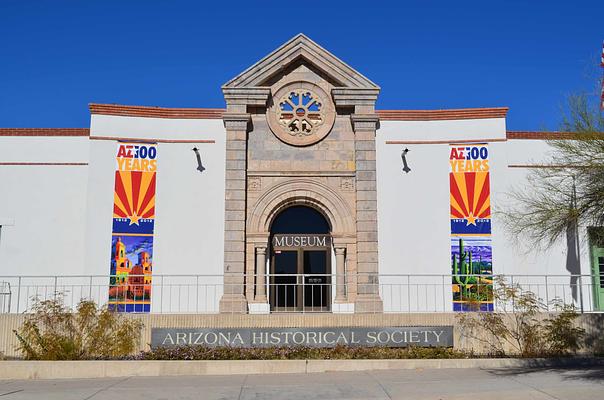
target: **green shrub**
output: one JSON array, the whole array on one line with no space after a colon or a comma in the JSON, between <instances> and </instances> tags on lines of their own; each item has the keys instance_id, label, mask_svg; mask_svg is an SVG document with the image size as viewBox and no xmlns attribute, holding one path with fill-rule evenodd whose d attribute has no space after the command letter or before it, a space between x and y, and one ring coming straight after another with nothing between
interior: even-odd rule
<instances>
[{"instance_id":1,"label":"green shrub","mask_svg":"<svg viewBox=\"0 0 604 400\"><path fill-rule=\"evenodd\" d=\"M471 338L486 345L488 354L498 356L512 355L524 357L555 356L565 355L578 350L585 333L584 329L575 326L575 320L579 315L573 306L563 305L558 299L552 302L557 312L547 319L541 317L547 313L547 306L533 293L529 291L524 291L517 285L508 285L502 278L496 278L493 293L494 304L506 305L503 312L472 312L460 314L457 319L461 329L462 336Z\"/></svg>"},{"instance_id":2,"label":"green shrub","mask_svg":"<svg viewBox=\"0 0 604 400\"><path fill-rule=\"evenodd\" d=\"M142 326L141 322L111 311L106 308L99 308L93 301L81 300L74 313L64 305L63 297L59 295L54 299L41 301L35 298L31 314L27 315L26 319L19 331L14 331L19 341L19 345L17 349L21 351L25 359L34 360L68 360L101 359L122 357L133 353L138 348Z\"/></svg>"},{"instance_id":3,"label":"green shrub","mask_svg":"<svg viewBox=\"0 0 604 400\"><path fill-rule=\"evenodd\" d=\"M294 360L317 359L423 359L434 358L439 359L468 358L468 354L454 349L440 347L428 348L409 347L405 348L369 347L352 347L340 345L332 348L316 348L299 346L285 347L253 348L223 347L192 346L158 347L146 352L141 353L135 357L128 357L128 359L157 360Z\"/></svg>"},{"instance_id":4,"label":"green shrub","mask_svg":"<svg viewBox=\"0 0 604 400\"><path fill-rule=\"evenodd\" d=\"M585 336L585 329L575 326L575 321L578 315L574 307L557 303L556 307L558 311L554 317L546 320L543 328L548 348L549 354L565 355L569 353L575 353L581 347L581 343Z\"/></svg>"}]
</instances>

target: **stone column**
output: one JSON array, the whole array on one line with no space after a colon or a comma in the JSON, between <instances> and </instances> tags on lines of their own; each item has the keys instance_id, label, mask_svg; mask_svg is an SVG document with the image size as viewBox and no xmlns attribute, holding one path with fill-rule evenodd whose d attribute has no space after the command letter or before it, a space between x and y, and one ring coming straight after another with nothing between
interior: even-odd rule
<instances>
[{"instance_id":1,"label":"stone column","mask_svg":"<svg viewBox=\"0 0 604 400\"><path fill-rule=\"evenodd\" d=\"M266 279L265 281L266 273L266 247L256 247L256 289L255 302L267 302L266 289Z\"/></svg>"},{"instance_id":2,"label":"stone column","mask_svg":"<svg viewBox=\"0 0 604 400\"><path fill-rule=\"evenodd\" d=\"M351 114L355 135L356 188L357 192L356 206L357 216L356 226L357 230L357 297L355 303L355 312L383 312L383 306L382 301L379 296L378 261L377 203L375 135L380 120L375 113L366 109L364 114Z\"/></svg>"},{"instance_id":3,"label":"stone column","mask_svg":"<svg viewBox=\"0 0 604 400\"><path fill-rule=\"evenodd\" d=\"M245 257L246 187L247 131L250 115L242 112L226 112L223 117L224 124L226 129L226 161L225 184L225 214L224 259L224 291L219 305L220 313L247 313L247 302L244 295Z\"/></svg>"},{"instance_id":4,"label":"stone column","mask_svg":"<svg viewBox=\"0 0 604 400\"><path fill-rule=\"evenodd\" d=\"M226 111L223 115L223 120L226 131L226 163L225 186L225 231L224 254L224 293L219 305L220 312L229 313L245 313L249 310L244 291L244 287L253 283L245 282L246 248L247 152L247 136L250 128L251 116L248 112L248 106L265 106L271 89L263 88L229 87L223 86L223 92L227 107Z\"/></svg>"},{"instance_id":5,"label":"stone column","mask_svg":"<svg viewBox=\"0 0 604 400\"><path fill-rule=\"evenodd\" d=\"M356 194L357 294L355 301L355 312L383 312L383 306L382 301L379 296L378 277L377 204L376 169L376 150L375 137L379 124L379 118L375 112L375 105L380 89L376 86L372 88L335 88L331 90L337 106L348 107L354 107L354 113L350 116L355 136Z\"/></svg>"},{"instance_id":6,"label":"stone column","mask_svg":"<svg viewBox=\"0 0 604 400\"><path fill-rule=\"evenodd\" d=\"M335 247L336 263L336 292L335 303L346 303L347 301L346 287L345 264L345 248L341 247Z\"/></svg>"}]
</instances>

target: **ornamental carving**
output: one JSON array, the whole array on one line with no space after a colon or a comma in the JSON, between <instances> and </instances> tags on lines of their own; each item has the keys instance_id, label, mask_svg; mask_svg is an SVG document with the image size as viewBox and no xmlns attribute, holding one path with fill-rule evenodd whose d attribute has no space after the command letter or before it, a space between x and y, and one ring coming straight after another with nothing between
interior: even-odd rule
<instances>
[{"instance_id":1,"label":"ornamental carving","mask_svg":"<svg viewBox=\"0 0 604 400\"><path fill-rule=\"evenodd\" d=\"M274 93L267 115L270 128L279 139L291 145L298 146L305 146L313 144L324 138L330 131L335 120L335 108L331 99L319 86L306 82L293 82L281 88Z\"/></svg>"},{"instance_id":2,"label":"ornamental carving","mask_svg":"<svg viewBox=\"0 0 604 400\"><path fill-rule=\"evenodd\" d=\"M350 177L342 177L341 180L340 184L340 188L344 191L354 191L354 178Z\"/></svg>"},{"instance_id":3,"label":"ornamental carving","mask_svg":"<svg viewBox=\"0 0 604 400\"><path fill-rule=\"evenodd\" d=\"M252 177L248 178L248 190L253 191L257 191L261 190L261 178L257 177Z\"/></svg>"}]
</instances>

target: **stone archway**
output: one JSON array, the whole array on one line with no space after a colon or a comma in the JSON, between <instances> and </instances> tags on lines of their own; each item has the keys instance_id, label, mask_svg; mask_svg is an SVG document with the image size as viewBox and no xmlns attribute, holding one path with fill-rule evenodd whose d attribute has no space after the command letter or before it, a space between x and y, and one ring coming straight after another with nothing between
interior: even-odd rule
<instances>
[{"instance_id":1,"label":"stone archway","mask_svg":"<svg viewBox=\"0 0 604 400\"><path fill-rule=\"evenodd\" d=\"M257 303L266 303L265 279L267 250L270 246L269 241L271 225L275 218L284 210L293 206L300 206L311 207L323 215L330 226L331 236L335 253L336 295L334 304L346 303L356 291L349 283L347 291L346 275L356 271L356 260L354 256L356 252L356 229L354 214L347 200L334 190L317 179L307 178L294 178L279 182L266 189L257 199L251 208L248 217L246 231L246 253L247 265L246 296L250 305ZM346 254L352 255L346 260Z\"/></svg>"},{"instance_id":2,"label":"stone archway","mask_svg":"<svg viewBox=\"0 0 604 400\"><path fill-rule=\"evenodd\" d=\"M253 206L249 215L247 230L248 235L261 234L268 234L272 221L283 209L295 205L302 205L314 208L324 215L331 226L333 237L353 237L355 233L355 223L352 210L343 198L333 189L319 181L308 178L297 178L284 181L276 184L269 188L261 195Z\"/></svg>"}]
</instances>

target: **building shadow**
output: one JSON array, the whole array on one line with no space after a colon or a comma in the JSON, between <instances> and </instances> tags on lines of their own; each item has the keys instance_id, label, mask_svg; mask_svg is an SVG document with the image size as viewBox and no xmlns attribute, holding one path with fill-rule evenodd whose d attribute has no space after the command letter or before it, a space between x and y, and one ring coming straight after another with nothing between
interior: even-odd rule
<instances>
[{"instance_id":1,"label":"building shadow","mask_svg":"<svg viewBox=\"0 0 604 400\"><path fill-rule=\"evenodd\" d=\"M573 300L576 302L579 301L578 287L579 283L579 277L581 274L581 270L578 249L576 224L573 222L567 225L566 232L566 245L567 249L566 265L566 269L569 273L571 275L570 282Z\"/></svg>"},{"instance_id":2,"label":"building shadow","mask_svg":"<svg viewBox=\"0 0 604 400\"><path fill-rule=\"evenodd\" d=\"M583 359L573 358L563 358L559 359L528 359L522 362L522 366L503 368L486 368L485 371L497 376L510 377L534 374L537 373L554 373L562 375L562 380L580 380L604 383L604 358L587 358Z\"/></svg>"}]
</instances>

